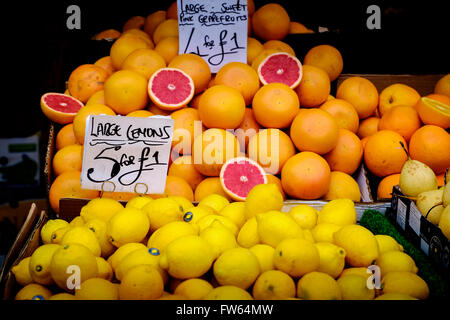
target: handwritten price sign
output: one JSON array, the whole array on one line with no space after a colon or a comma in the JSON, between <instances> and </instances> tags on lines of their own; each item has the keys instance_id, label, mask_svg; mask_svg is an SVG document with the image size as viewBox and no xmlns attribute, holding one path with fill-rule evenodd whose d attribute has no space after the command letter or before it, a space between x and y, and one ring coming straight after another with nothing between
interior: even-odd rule
<instances>
[{"instance_id":1,"label":"handwritten price sign","mask_svg":"<svg viewBox=\"0 0 450 320\"><path fill-rule=\"evenodd\" d=\"M179 46L179 53L193 53L202 57L208 62L212 73L216 73L226 63L235 61L247 63L247 43L248 19L247 0L178 0Z\"/></svg>"},{"instance_id":2,"label":"handwritten price sign","mask_svg":"<svg viewBox=\"0 0 450 320\"><path fill-rule=\"evenodd\" d=\"M169 118L143 118L97 115L91 116L87 120L81 179L82 188L107 191L144 193L149 194L162 194L164 191L172 140L174 120Z\"/></svg>"}]
</instances>

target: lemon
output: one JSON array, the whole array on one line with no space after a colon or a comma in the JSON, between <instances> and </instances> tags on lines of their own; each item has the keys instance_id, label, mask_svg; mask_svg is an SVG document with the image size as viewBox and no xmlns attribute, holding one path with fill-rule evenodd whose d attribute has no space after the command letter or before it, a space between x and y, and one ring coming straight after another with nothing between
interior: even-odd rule
<instances>
[{"instance_id":1,"label":"lemon","mask_svg":"<svg viewBox=\"0 0 450 320\"><path fill-rule=\"evenodd\" d=\"M258 260L260 267L261 272L263 272L274 269L274 255L275 249L272 247L268 245L264 244L257 244L253 246L248 249L255 255Z\"/></svg>"},{"instance_id":2,"label":"lemon","mask_svg":"<svg viewBox=\"0 0 450 320\"><path fill-rule=\"evenodd\" d=\"M160 266L167 271L173 277L180 279L196 278L201 276L209 270L213 261L213 252L208 242L198 236L193 235L189 236L183 236L171 242L162 253L160 259Z\"/></svg>"},{"instance_id":3,"label":"lemon","mask_svg":"<svg viewBox=\"0 0 450 320\"><path fill-rule=\"evenodd\" d=\"M36 283L32 283L25 286L18 291L15 297L15 300L47 300L52 296L52 292L47 288L42 285Z\"/></svg>"},{"instance_id":4,"label":"lemon","mask_svg":"<svg viewBox=\"0 0 450 320\"><path fill-rule=\"evenodd\" d=\"M198 221L197 224L199 227L199 231L200 233L204 230L210 226L211 226L214 221L218 221L222 223L226 228L230 230L235 237L238 235L239 230L237 226L228 218L217 214L211 214L213 215L209 215L205 216Z\"/></svg>"},{"instance_id":5,"label":"lemon","mask_svg":"<svg viewBox=\"0 0 450 320\"><path fill-rule=\"evenodd\" d=\"M159 198L152 201L143 207L142 209L147 215L149 219L150 223L150 231L152 232L158 229L166 224L170 222L177 221L182 221L184 213L184 208L172 198Z\"/></svg>"},{"instance_id":6,"label":"lemon","mask_svg":"<svg viewBox=\"0 0 450 320\"><path fill-rule=\"evenodd\" d=\"M207 206L213 209L216 214L218 213L230 203L228 199L221 195L217 194L210 194L201 200L198 204L199 207Z\"/></svg>"},{"instance_id":7,"label":"lemon","mask_svg":"<svg viewBox=\"0 0 450 320\"><path fill-rule=\"evenodd\" d=\"M186 300L188 299L184 296L177 294L173 294L168 293L164 294L159 298L156 300L174 300L178 301L182 300Z\"/></svg>"},{"instance_id":8,"label":"lemon","mask_svg":"<svg viewBox=\"0 0 450 320\"><path fill-rule=\"evenodd\" d=\"M269 270L262 273L256 280L253 286L252 292L254 299L259 300L277 300L289 298L294 298L296 295L296 286L294 280L287 274L281 271L277 270Z\"/></svg>"},{"instance_id":9,"label":"lemon","mask_svg":"<svg viewBox=\"0 0 450 320\"><path fill-rule=\"evenodd\" d=\"M342 296L340 288L336 280L328 274L321 272L314 271L304 275L298 282L297 287L297 294L298 298L305 300L341 300Z\"/></svg>"},{"instance_id":10,"label":"lemon","mask_svg":"<svg viewBox=\"0 0 450 320\"><path fill-rule=\"evenodd\" d=\"M220 211L217 213L220 215L228 218L239 228L241 228L243 224L244 224L246 220L245 209L245 203L243 202L232 202L226 206Z\"/></svg>"},{"instance_id":11,"label":"lemon","mask_svg":"<svg viewBox=\"0 0 450 320\"><path fill-rule=\"evenodd\" d=\"M45 244L38 247L33 253L29 262L29 271L30 275L34 282L44 285L49 285L53 284L53 280L50 273L50 265L54 254L60 247L60 245L54 244Z\"/></svg>"},{"instance_id":12,"label":"lemon","mask_svg":"<svg viewBox=\"0 0 450 320\"><path fill-rule=\"evenodd\" d=\"M153 232L148 241L147 246L149 248L155 248L162 252L170 242L182 236L189 235L198 235L198 227L194 224L189 223L182 221L175 221L167 224Z\"/></svg>"},{"instance_id":13,"label":"lemon","mask_svg":"<svg viewBox=\"0 0 450 320\"><path fill-rule=\"evenodd\" d=\"M74 218L70 221L69 226L74 227L79 227L84 226L85 222L83 218L80 216L78 216Z\"/></svg>"},{"instance_id":14,"label":"lemon","mask_svg":"<svg viewBox=\"0 0 450 320\"><path fill-rule=\"evenodd\" d=\"M60 293L52 295L48 300L77 300L73 294L71 294L63 292L64 293Z\"/></svg>"},{"instance_id":15,"label":"lemon","mask_svg":"<svg viewBox=\"0 0 450 320\"><path fill-rule=\"evenodd\" d=\"M60 228L68 226L69 224L68 222L62 219L51 219L46 222L42 227L40 233L41 239L43 243L43 244L47 244L51 243L51 236L54 231Z\"/></svg>"},{"instance_id":16,"label":"lemon","mask_svg":"<svg viewBox=\"0 0 450 320\"><path fill-rule=\"evenodd\" d=\"M289 214L283 212L277 211L268 211L268 212L256 214L256 218L258 227L258 232L261 243L267 244L275 247L283 240L289 238L303 238L303 231L301 228Z\"/></svg>"},{"instance_id":17,"label":"lemon","mask_svg":"<svg viewBox=\"0 0 450 320\"><path fill-rule=\"evenodd\" d=\"M98 268L98 273L97 277L100 278L110 281L113 279L114 274L111 266L104 258L100 257L96 257L97 264Z\"/></svg>"},{"instance_id":18,"label":"lemon","mask_svg":"<svg viewBox=\"0 0 450 320\"><path fill-rule=\"evenodd\" d=\"M27 257L27 258L22 259L19 263L11 268L11 270L14 275L16 281L19 285L24 286L33 282L30 272L29 264L30 264L31 257Z\"/></svg>"},{"instance_id":19,"label":"lemon","mask_svg":"<svg viewBox=\"0 0 450 320\"><path fill-rule=\"evenodd\" d=\"M212 290L205 296L204 300L253 300L252 296L245 290L239 287L230 285L225 285L227 286L221 286L217 287Z\"/></svg>"},{"instance_id":20,"label":"lemon","mask_svg":"<svg viewBox=\"0 0 450 320\"><path fill-rule=\"evenodd\" d=\"M157 299L162 296L164 289L164 282L158 270L153 266L144 264L136 266L127 271L119 285L119 296L121 300L146 300Z\"/></svg>"},{"instance_id":21,"label":"lemon","mask_svg":"<svg viewBox=\"0 0 450 320\"><path fill-rule=\"evenodd\" d=\"M86 222L92 219L99 219L108 222L113 215L124 208L122 204L117 200L109 198L96 198L89 201L86 205L81 208L80 215L84 220Z\"/></svg>"},{"instance_id":22,"label":"lemon","mask_svg":"<svg viewBox=\"0 0 450 320\"><path fill-rule=\"evenodd\" d=\"M146 236L150 228L149 218L142 210L133 208L125 208L118 211L112 216L107 225L107 233L109 241L116 247L119 247L127 243L136 242L141 242ZM156 200L149 203L146 207L157 201Z\"/></svg>"},{"instance_id":23,"label":"lemon","mask_svg":"<svg viewBox=\"0 0 450 320\"><path fill-rule=\"evenodd\" d=\"M213 270L214 275L217 281L221 285L233 285L245 289L249 288L260 274L260 268L258 260L254 254L248 248L241 248L237 248L229 249L221 254L214 263Z\"/></svg>"},{"instance_id":24,"label":"lemon","mask_svg":"<svg viewBox=\"0 0 450 320\"><path fill-rule=\"evenodd\" d=\"M316 242L312 233L311 230L307 229L304 229L303 232L303 238L308 241L312 243L315 243Z\"/></svg>"},{"instance_id":25,"label":"lemon","mask_svg":"<svg viewBox=\"0 0 450 320\"><path fill-rule=\"evenodd\" d=\"M378 257L379 253L378 244L375 237L371 231L359 225L349 225L343 227L333 235L334 239L334 244L343 248L346 252L346 262L349 266L358 267L366 267L372 264Z\"/></svg>"},{"instance_id":26,"label":"lemon","mask_svg":"<svg viewBox=\"0 0 450 320\"><path fill-rule=\"evenodd\" d=\"M337 282L341 290L343 300L370 300L374 299L375 295L375 290L367 288L367 278L356 274L347 274L349 275L341 276L337 281Z\"/></svg>"},{"instance_id":27,"label":"lemon","mask_svg":"<svg viewBox=\"0 0 450 320\"><path fill-rule=\"evenodd\" d=\"M101 256L102 250L101 252L101 247L94 232L84 225L80 227L73 227L65 233L61 241L61 245L76 243L81 244L85 246L90 249L95 256Z\"/></svg>"},{"instance_id":28,"label":"lemon","mask_svg":"<svg viewBox=\"0 0 450 320\"><path fill-rule=\"evenodd\" d=\"M405 294L412 297L422 300L427 299L429 295L429 289L427 283L420 277L414 273L402 271L395 271L387 273L382 279L381 284L383 294L390 293L396 293Z\"/></svg>"},{"instance_id":29,"label":"lemon","mask_svg":"<svg viewBox=\"0 0 450 320\"><path fill-rule=\"evenodd\" d=\"M399 244L397 242L395 239L388 235L384 235L378 234L380 235L375 235L379 248L380 255L381 254L390 251L403 251L403 247Z\"/></svg>"},{"instance_id":30,"label":"lemon","mask_svg":"<svg viewBox=\"0 0 450 320\"><path fill-rule=\"evenodd\" d=\"M357 220L357 215L353 200L343 198L345 199L338 199L332 200L325 204L322 208L319 213L317 222L318 224L325 223L330 223L342 226L355 224Z\"/></svg>"},{"instance_id":31,"label":"lemon","mask_svg":"<svg viewBox=\"0 0 450 320\"><path fill-rule=\"evenodd\" d=\"M387 293L383 294L374 299L375 300L418 300L418 299L405 294L399 293Z\"/></svg>"},{"instance_id":32,"label":"lemon","mask_svg":"<svg viewBox=\"0 0 450 320\"><path fill-rule=\"evenodd\" d=\"M125 206L126 208L130 208L141 209L146 205L152 201L153 201L153 198L146 196L138 196L129 200Z\"/></svg>"},{"instance_id":33,"label":"lemon","mask_svg":"<svg viewBox=\"0 0 450 320\"><path fill-rule=\"evenodd\" d=\"M210 245L212 249L213 253L213 259L215 259L221 255L225 251L229 249L234 248L238 246L235 235L226 227L219 220L215 220L211 225L200 232L200 237L207 241Z\"/></svg>"},{"instance_id":34,"label":"lemon","mask_svg":"<svg viewBox=\"0 0 450 320\"><path fill-rule=\"evenodd\" d=\"M237 239L238 244L243 247L248 248L260 243L260 238L258 232L258 224L255 216L252 218L248 219L241 228L238 234Z\"/></svg>"},{"instance_id":35,"label":"lemon","mask_svg":"<svg viewBox=\"0 0 450 320\"><path fill-rule=\"evenodd\" d=\"M443 211L439 220L439 224L438 225L442 232L447 238L450 242L450 205L448 205Z\"/></svg>"},{"instance_id":36,"label":"lemon","mask_svg":"<svg viewBox=\"0 0 450 320\"><path fill-rule=\"evenodd\" d=\"M333 238L334 233L341 229L343 227L338 225L326 223L322 223L315 226L311 231L313 237L316 243L317 242L326 242L333 243L334 239Z\"/></svg>"},{"instance_id":37,"label":"lemon","mask_svg":"<svg viewBox=\"0 0 450 320\"><path fill-rule=\"evenodd\" d=\"M117 267L115 271L115 275L118 280L121 280L128 270L138 265L147 264L145 265L150 265L157 269L165 283L167 282L168 278L166 271L162 269L159 265L160 261L160 255L158 250L145 248L146 249L138 249L131 252L122 259L120 263Z\"/></svg>"},{"instance_id":38,"label":"lemon","mask_svg":"<svg viewBox=\"0 0 450 320\"><path fill-rule=\"evenodd\" d=\"M274 264L276 268L288 274L292 277L300 277L307 273L318 270L320 263L320 256L315 244L303 239L297 238L295 239L286 239L280 242L275 249L274 258Z\"/></svg>"},{"instance_id":39,"label":"lemon","mask_svg":"<svg viewBox=\"0 0 450 320\"><path fill-rule=\"evenodd\" d=\"M247 219L251 218L258 214L274 210L279 211L282 209L284 200L283 196L280 192L277 185L273 184L259 184L252 188L248 194L246 198L245 204L246 208L246 215Z\"/></svg>"},{"instance_id":40,"label":"lemon","mask_svg":"<svg viewBox=\"0 0 450 320\"><path fill-rule=\"evenodd\" d=\"M349 268L345 268L339 276L339 277L343 277L343 276L352 274L357 275L359 275L363 277L367 280L372 274L372 273L368 268L364 267L351 267Z\"/></svg>"},{"instance_id":41,"label":"lemon","mask_svg":"<svg viewBox=\"0 0 450 320\"><path fill-rule=\"evenodd\" d=\"M345 259L346 253L344 249L337 246L331 243L325 242L320 242L315 244L319 252L320 258L320 263L319 267L317 271L329 274L331 277L336 278L341 274L345 266Z\"/></svg>"},{"instance_id":42,"label":"lemon","mask_svg":"<svg viewBox=\"0 0 450 320\"><path fill-rule=\"evenodd\" d=\"M116 248L109 242L107 234L107 223L102 220L98 219L93 219L88 221L85 225L88 229L92 231L96 237L101 249L101 256L106 258L108 257L114 252Z\"/></svg>"},{"instance_id":43,"label":"lemon","mask_svg":"<svg viewBox=\"0 0 450 320\"><path fill-rule=\"evenodd\" d=\"M118 300L119 296L118 289L118 285L111 282L102 278L91 278L81 283L80 289L75 289L75 296L77 300Z\"/></svg>"},{"instance_id":44,"label":"lemon","mask_svg":"<svg viewBox=\"0 0 450 320\"><path fill-rule=\"evenodd\" d=\"M57 229L52 232L51 237L51 243L54 244L60 244L63 236L64 236L66 232L72 228L69 224L68 226L60 228Z\"/></svg>"},{"instance_id":45,"label":"lemon","mask_svg":"<svg viewBox=\"0 0 450 320\"><path fill-rule=\"evenodd\" d=\"M308 229L310 230L316 226L318 217L318 213L317 210L310 206L305 204L301 204L294 207L289 211L289 215L293 218L302 229Z\"/></svg>"},{"instance_id":46,"label":"lemon","mask_svg":"<svg viewBox=\"0 0 450 320\"><path fill-rule=\"evenodd\" d=\"M133 242L135 243L128 243L122 246L115 251L107 260L111 266L113 270L116 270L118 266L124 257L130 253L138 249L146 249L145 245L141 243Z\"/></svg>"},{"instance_id":47,"label":"lemon","mask_svg":"<svg viewBox=\"0 0 450 320\"><path fill-rule=\"evenodd\" d=\"M397 251L390 251L382 254L377 258L376 263L380 268L381 277L390 272L395 271L404 271L416 273L418 272L418 268L417 268L414 260L410 256L403 252Z\"/></svg>"},{"instance_id":48,"label":"lemon","mask_svg":"<svg viewBox=\"0 0 450 320\"><path fill-rule=\"evenodd\" d=\"M204 217L208 215L212 215L216 213L214 211L212 208L204 206L205 207L196 206L198 207L192 207L185 210L183 214L183 221L192 223L196 223Z\"/></svg>"},{"instance_id":49,"label":"lemon","mask_svg":"<svg viewBox=\"0 0 450 320\"><path fill-rule=\"evenodd\" d=\"M70 243L72 244L67 244L58 248L53 255L50 266L50 270L51 276L55 282L61 289L69 291L75 288L77 280L81 283L90 278L97 277L98 273L98 266L96 256L86 246L76 243Z\"/></svg>"},{"instance_id":50,"label":"lemon","mask_svg":"<svg viewBox=\"0 0 450 320\"><path fill-rule=\"evenodd\" d=\"M182 282L178 285L174 291L174 294L183 296L191 300L201 300L209 294L212 289L213 291L213 287L207 280L196 278L192 278L194 279L189 279Z\"/></svg>"},{"instance_id":51,"label":"lemon","mask_svg":"<svg viewBox=\"0 0 450 320\"><path fill-rule=\"evenodd\" d=\"M170 196L167 198L175 200L183 209L183 213L186 210L191 208L195 206L194 205L191 201L184 197L180 196Z\"/></svg>"}]
</instances>

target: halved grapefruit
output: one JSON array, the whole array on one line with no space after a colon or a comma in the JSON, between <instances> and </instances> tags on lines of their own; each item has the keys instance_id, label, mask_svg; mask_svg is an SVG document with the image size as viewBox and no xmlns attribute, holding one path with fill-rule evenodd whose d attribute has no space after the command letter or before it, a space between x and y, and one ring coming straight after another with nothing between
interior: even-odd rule
<instances>
[{"instance_id":1,"label":"halved grapefruit","mask_svg":"<svg viewBox=\"0 0 450 320\"><path fill-rule=\"evenodd\" d=\"M302 78L303 73L302 69L302 65L300 61L294 56L285 52L277 52L270 55L261 62L258 68L258 74L261 81L264 85L275 82L282 83L286 84L293 89L298 86Z\"/></svg>"},{"instance_id":2,"label":"halved grapefruit","mask_svg":"<svg viewBox=\"0 0 450 320\"><path fill-rule=\"evenodd\" d=\"M446 129L450 127L450 98L444 95L430 94L430 95L423 97L419 100L415 106L415 108L418 113L420 118L424 124L429 125L435 125Z\"/></svg>"},{"instance_id":3,"label":"halved grapefruit","mask_svg":"<svg viewBox=\"0 0 450 320\"><path fill-rule=\"evenodd\" d=\"M59 124L67 124L72 122L79 109L84 106L82 102L75 98L71 96L66 94L56 93L47 93L42 96L40 102L41 108L46 117L52 121Z\"/></svg>"},{"instance_id":4,"label":"halved grapefruit","mask_svg":"<svg viewBox=\"0 0 450 320\"><path fill-rule=\"evenodd\" d=\"M247 195L253 187L259 184L267 184L267 177L265 172L261 166L257 162L245 157L237 157L229 160L223 165L220 174L220 180L224 191L232 198L237 201L245 201Z\"/></svg>"},{"instance_id":5,"label":"halved grapefruit","mask_svg":"<svg viewBox=\"0 0 450 320\"><path fill-rule=\"evenodd\" d=\"M151 99L159 108L172 111L185 107L191 100L193 98L195 89L193 80L188 74L181 70L176 68L170 68L161 68L152 75L149 81L148 88L148 92Z\"/></svg>"}]
</instances>

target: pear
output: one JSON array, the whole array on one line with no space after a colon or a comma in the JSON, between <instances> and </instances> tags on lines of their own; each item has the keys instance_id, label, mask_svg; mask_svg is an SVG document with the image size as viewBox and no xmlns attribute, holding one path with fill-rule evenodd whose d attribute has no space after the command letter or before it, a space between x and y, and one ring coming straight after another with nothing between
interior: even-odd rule
<instances>
[{"instance_id":1,"label":"pear","mask_svg":"<svg viewBox=\"0 0 450 320\"><path fill-rule=\"evenodd\" d=\"M402 142L400 142L403 148L408 155L408 159L403 166L400 174L399 185L401 190L404 195L411 197L416 197L421 193L427 191L436 190L438 187L438 182L435 174L431 168L425 164L417 160L413 160L411 159Z\"/></svg>"},{"instance_id":2,"label":"pear","mask_svg":"<svg viewBox=\"0 0 450 320\"><path fill-rule=\"evenodd\" d=\"M443 202L443 206L446 207L450 204L450 182L448 181L447 180L448 169L447 168L445 175L445 181L446 183L444 187L442 202Z\"/></svg>"},{"instance_id":3,"label":"pear","mask_svg":"<svg viewBox=\"0 0 450 320\"><path fill-rule=\"evenodd\" d=\"M444 210L444 206L442 204L442 199L444 190L440 189L435 190L427 191L420 193L417 197L416 206L423 216L425 216L429 221L435 225L438 225L441 215Z\"/></svg>"}]
</instances>

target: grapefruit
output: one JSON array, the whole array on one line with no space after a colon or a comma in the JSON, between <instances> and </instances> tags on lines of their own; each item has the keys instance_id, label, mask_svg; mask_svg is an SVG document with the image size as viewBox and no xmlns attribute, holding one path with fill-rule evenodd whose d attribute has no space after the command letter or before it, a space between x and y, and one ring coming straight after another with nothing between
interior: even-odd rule
<instances>
[{"instance_id":1,"label":"grapefruit","mask_svg":"<svg viewBox=\"0 0 450 320\"><path fill-rule=\"evenodd\" d=\"M264 170L259 164L248 158L242 157L238 157L229 160L223 165L220 174L220 178L221 184L225 192L232 198L237 201L245 201L247 195L253 187L259 184L267 184L267 178Z\"/></svg>"},{"instance_id":2,"label":"grapefruit","mask_svg":"<svg viewBox=\"0 0 450 320\"><path fill-rule=\"evenodd\" d=\"M42 111L47 118L56 123L61 124L67 124L72 122L79 109L83 108L83 103L77 99L71 96L65 94L57 93L45 93L41 98L40 102Z\"/></svg>"},{"instance_id":3,"label":"grapefruit","mask_svg":"<svg viewBox=\"0 0 450 320\"><path fill-rule=\"evenodd\" d=\"M179 69L173 68L161 68L153 74L149 81L148 90L151 99L159 108L166 110L177 110L187 105L194 96L194 83L191 77L185 72Z\"/></svg>"},{"instance_id":4,"label":"grapefruit","mask_svg":"<svg viewBox=\"0 0 450 320\"><path fill-rule=\"evenodd\" d=\"M292 89L296 88L299 84L302 78L303 71L301 62L294 56L288 53L284 52L277 52L271 54L262 61L259 65L258 70L258 74L261 81L264 85L271 83L283 83L287 85Z\"/></svg>"}]
</instances>

